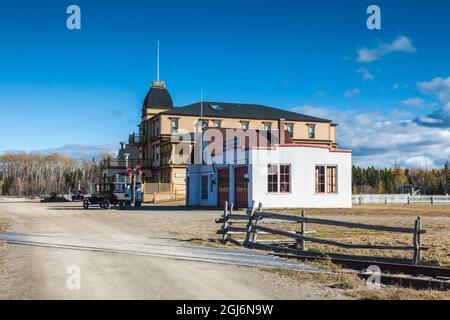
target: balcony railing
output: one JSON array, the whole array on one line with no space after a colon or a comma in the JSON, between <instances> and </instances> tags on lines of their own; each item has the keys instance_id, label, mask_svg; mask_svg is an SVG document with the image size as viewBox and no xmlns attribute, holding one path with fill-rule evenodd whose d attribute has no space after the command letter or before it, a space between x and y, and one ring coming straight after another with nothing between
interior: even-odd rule
<instances>
[{"instance_id":1,"label":"balcony railing","mask_svg":"<svg viewBox=\"0 0 450 320\"><path fill-rule=\"evenodd\" d=\"M134 159L130 159L126 160L114 158L109 158L104 160L103 164L105 168L116 169L120 169L135 168L139 165L142 168L151 168L152 164L151 160Z\"/></svg>"}]
</instances>

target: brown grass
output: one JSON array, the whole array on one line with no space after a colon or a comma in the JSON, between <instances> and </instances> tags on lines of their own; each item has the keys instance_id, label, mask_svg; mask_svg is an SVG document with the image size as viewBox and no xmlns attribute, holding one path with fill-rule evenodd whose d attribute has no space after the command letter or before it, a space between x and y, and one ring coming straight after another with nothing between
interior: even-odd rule
<instances>
[{"instance_id":1,"label":"brown grass","mask_svg":"<svg viewBox=\"0 0 450 320\"><path fill-rule=\"evenodd\" d=\"M393 286L376 289L371 289L365 285L365 281L361 279L355 274L337 271L331 274L321 273L314 273L278 268L265 268L261 271L275 273L282 277L298 282L299 286L306 282L313 283L339 291L350 298L356 299L385 300L450 300L450 291L424 290L417 290L406 288L402 288Z\"/></svg>"},{"instance_id":2,"label":"brown grass","mask_svg":"<svg viewBox=\"0 0 450 320\"><path fill-rule=\"evenodd\" d=\"M422 236L422 244L430 249L422 252L422 259L429 264L450 267L450 206L431 206L383 205L363 205L348 209L308 209L305 216L344 221L388 226L413 227L416 217L420 216L427 233ZM383 232L360 229L354 229L312 224L306 226L306 230L313 230L318 232L310 236L348 243L403 245L412 245L412 234L406 234ZM311 243L307 243L307 248L314 251L387 257L412 258L412 251L382 250L370 250L346 249ZM273 210L289 214L299 214L299 210ZM288 230L298 230L296 225L287 225L282 228Z\"/></svg>"}]
</instances>

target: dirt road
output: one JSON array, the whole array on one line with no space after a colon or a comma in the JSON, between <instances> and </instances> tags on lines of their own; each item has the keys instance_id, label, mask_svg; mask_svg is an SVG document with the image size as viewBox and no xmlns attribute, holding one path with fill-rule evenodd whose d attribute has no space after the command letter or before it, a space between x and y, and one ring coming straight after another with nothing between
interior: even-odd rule
<instances>
[{"instance_id":1,"label":"dirt road","mask_svg":"<svg viewBox=\"0 0 450 320\"><path fill-rule=\"evenodd\" d=\"M344 298L336 290L317 284L296 282L272 272L266 272L251 266L304 268L263 254L245 253L241 250L212 248L196 246L186 241L177 240L180 230L192 230L192 234L184 232L185 239L195 238L196 219L215 218L220 212L206 211L188 211L175 208L147 208L138 211L100 210L95 209L84 211L79 203L43 204L17 199L0 199L0 299L227 299L325 299Z\"/></svg>"}]
</instances>

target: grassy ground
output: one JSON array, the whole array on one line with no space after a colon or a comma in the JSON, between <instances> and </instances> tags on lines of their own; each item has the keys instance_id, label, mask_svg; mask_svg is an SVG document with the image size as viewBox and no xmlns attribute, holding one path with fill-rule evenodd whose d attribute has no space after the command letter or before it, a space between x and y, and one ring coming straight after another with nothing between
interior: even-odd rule
<instances>
[{"instance_id":1,"label":"grassy ground","mask_svg":"<svg viewBox=\"0 0 450 320\"><path fill-rule=\"evenodd\" d=\"M402 288L391 286L378 289L372 289L367 286L365 281L353 274L346 273L336 270L334 274L314 273L308 273L294 270L282 269L261 269L261 271L275 273L282 277L288 278L301 284L307 282L312 282L327 287L339 290L342 294L354 299L387 300L450 300L450 291L425 290L417 290L406 288Z\"/></svg>"},{"instance_id":2,"label":"grassy ground","mask_svg":"<svg viewBox=\"0 0 450 320\"><path fill-rule=\"evenodd\" d=\"M422 258L425 263L442 266L450 267L450 206L438 206L378 205L356 206L351 209L311 209L306 211L306 216L328 219L379 225L405 227L413 227L415 220L419 215L422 219L422 224L427 233L422 236L422 244L430 249L422 252ZM305 230L313 230L318 233L311 235L315 237L349 243L401 245L412 245L412 234L393 233L358 229L353 229L321 225L307 225ZM307 243L307 249L323 252L330 252L363 255L406 258L412 258L412 251L376 250L367 250L345 249L317 244ZM280 210L285 213L292 214L299 214L299 210ZM296 225L283 226L287 230L296 230Z\"/></svg>"}]
</instances>

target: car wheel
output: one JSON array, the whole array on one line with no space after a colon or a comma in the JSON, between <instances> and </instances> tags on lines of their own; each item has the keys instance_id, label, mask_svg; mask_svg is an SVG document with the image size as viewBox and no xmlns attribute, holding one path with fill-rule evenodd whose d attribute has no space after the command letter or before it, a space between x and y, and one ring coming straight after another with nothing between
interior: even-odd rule
<instances>
[{"instance_id":1,"label":"car wheel","mask_svg":"<svg viewBox=\"0 0 450 320\"><path fill-rule=\"evenodd\" d=\"M90 201L87 200L83 201L83 205L84 209L88 209L89 207L89 202Z\"/></svg>"},{"instance_id":2,"label":"car wheel","mask_svg":"<svg viewBox=\"0 0 450 320\"><path fill-rule=\"evenodd\" d=\"M126 203L124 201L120 201L119 203L119 207L122 211L123 210L126 208Z\"/></svg>"}]
</instances>

